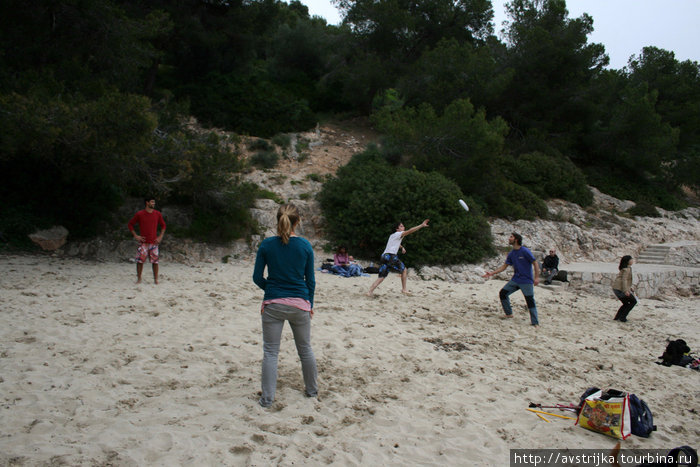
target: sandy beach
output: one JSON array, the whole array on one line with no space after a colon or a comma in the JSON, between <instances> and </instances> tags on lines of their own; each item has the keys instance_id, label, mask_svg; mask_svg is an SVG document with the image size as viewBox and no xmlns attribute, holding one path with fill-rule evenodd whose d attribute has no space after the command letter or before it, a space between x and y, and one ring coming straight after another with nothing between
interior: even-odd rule
<instances>
[{"instance_id":1,"label":"sandy beach","mask_svg":"<svg viewBox=\"0 0 700 467\"><path fill-rule=\"evenodd\" d=\"M161 284L155 287L147 264L143 283L136 286L134 264L90 262L62 257L0 255L0 333L0 388L1 392L0 465L507 465L511 448L612 449L617 440L574 426L574 421L552 417L548 423L526 410L530 401L546 405L577 403L581 393L591 386L620 389L637 394L650 405L658 429L648 439L630 436L622 447L669 450L682 444L700 448L700 372L654 364L669 339L685 339L696 355L700 349L700 303L697 299L641 300L624 324L612 320L618 300L567 289L536 287L541 327L532 328L522 294L512 295L515 319L503 320L497 292L506 282L495 279L478 283L425 282L409 275L410 298L401 294L399 278L391 275L377 290L375 299L364 296L375 276L346 278L317 273L316 309L312 324L312 342L319 366L319 399L305 399L298 359L289 327L285 328L280 356L277 400L269 410L258 405L262 343L259 309L263 293L251 282L253 259L193 265L161 263Z\"/></svg>"}]
</instances>

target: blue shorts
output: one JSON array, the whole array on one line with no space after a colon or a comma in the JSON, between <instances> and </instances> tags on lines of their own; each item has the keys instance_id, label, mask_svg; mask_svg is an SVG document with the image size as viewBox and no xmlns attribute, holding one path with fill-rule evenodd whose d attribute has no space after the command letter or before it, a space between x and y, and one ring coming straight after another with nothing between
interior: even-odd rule
<instances>
[{"instance_id":1,"label":"blue shorts","mask_svg":"<svg viewBox=\"0 0 700 467\"><path fill-rule=\"evenodd\" d=\"M400 260L396 254L391 254L387 253L382 255L381 260L382 265L380 266L378 275L381 277L387 277L389 272L390 268L398 273L402 273L405 269L405 265Z\"/></svg>"}]
</instances>

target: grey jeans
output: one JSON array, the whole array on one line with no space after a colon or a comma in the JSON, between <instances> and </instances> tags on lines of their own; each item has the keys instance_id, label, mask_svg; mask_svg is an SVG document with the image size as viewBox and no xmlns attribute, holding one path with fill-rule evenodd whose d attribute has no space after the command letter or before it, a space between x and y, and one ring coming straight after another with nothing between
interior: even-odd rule
<instances>
[{"instance_id":1,"label":"grey jeans","mask_svg":"<svg viewBox=\"0 0 700 467\"><path fill-rule=\"evenodd\" d=\"M542 274L545 278L545 282L550 283L553 279L553 278L557 276L558 272L557 268L548 269L546 273L543 267L542 269Z\"/></svg>"},{"instance_id":2,"label":"grey jeans","mask_svg":"<svg viewBox=\"0 0 700 467\"><path fill-rule=\"evenodd\" d=\"M310 333L310 326L311 318L310 313L291 306L279 304L270 304L265 306L262 316L263 344L262 381L262 394L259 401L260 405L267 407L271 405L275 398L277 379L277 365L280 346L281 336L285 321L289 321L293 334L298 355L301 361L306 397L316 397L318 392L317 381L317 369L315 357L311 346Z\"/></svg>"}]
</instances>

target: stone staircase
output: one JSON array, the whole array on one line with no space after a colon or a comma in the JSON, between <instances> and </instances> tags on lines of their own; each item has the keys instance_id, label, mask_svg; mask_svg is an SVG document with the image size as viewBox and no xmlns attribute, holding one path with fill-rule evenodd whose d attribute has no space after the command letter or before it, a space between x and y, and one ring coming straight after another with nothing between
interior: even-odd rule
<instances>
[{"instance_id":1,"label":"stone staircase","mask_svg":"<svg viewBox=\"0 0 700 467\"><path fill-rule=\"evenodd\" d=\"M653 245L649 245L642 251L640 253L637 258L637 263L648 264L667 264L666 259L671 248L671 246L660 244Z\"/></svg>"}]
</instances>

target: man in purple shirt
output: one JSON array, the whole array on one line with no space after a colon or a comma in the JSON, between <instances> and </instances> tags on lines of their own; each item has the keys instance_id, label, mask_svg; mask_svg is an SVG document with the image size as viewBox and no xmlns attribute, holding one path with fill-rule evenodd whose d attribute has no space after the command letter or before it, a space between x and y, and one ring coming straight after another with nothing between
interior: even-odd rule
<instances>
[{"instance_id":1,"label":"man in purple shirt","mask_svg":"<svg viewBox=\"0 0 700 467\"><path fill-rule=\"evenodd\" d=\"M488 278L506 270L509 265L513 266L514 274L512 278L499 292L499 297L506 317L512 318L512 311L509 296L517 290L521 290L525 298L530 313L531 323L535 327L539 326L537 309L534 297L534 286L539 284L539 267L535 258L531 251L522 245L522 236L513 232L509 238L509 244L514 248L508 255L504 264L494 271L485 273L483 277Z\"/></svg>"}]
</instances>

